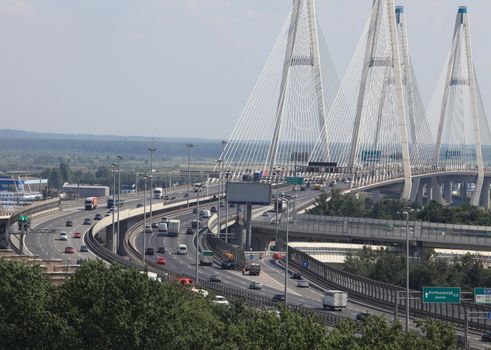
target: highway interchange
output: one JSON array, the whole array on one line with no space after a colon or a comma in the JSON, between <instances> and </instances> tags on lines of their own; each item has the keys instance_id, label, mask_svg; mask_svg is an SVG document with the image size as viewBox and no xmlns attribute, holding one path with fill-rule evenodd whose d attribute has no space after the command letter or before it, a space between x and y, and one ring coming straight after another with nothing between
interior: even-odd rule
<instances>
[{"instance_id":1,"label":"highway interchange","mask_svg":"<svg viewBox=\"0 0 491 350\"><path fill-rule=\"evenodd\" d=\"M80 206L65 207L61 213L52 214L34 221L32 229L26 237L26 247L30 253L44 259L59 259L70 264L74 264L80 259L97 259L96 255L91 252L80 252L80 248L84 243L84 235L90 230L91 225L84 225L84 218L92 218L92 225L97 221L93 219L98 212L104 217L107 211L105 203L100 203L99 208L93 211L85 211L80 202ZM154 247L157 254L145 257L152 261L156 261L158 255L163 255L166 259L166 268L181 273L195 276L195 236L185 234L186 228L191 226L191 221L198 214L193 214L191 208L175 215L171 212L154 216L155 221L166 215L169 218L179 218L181 222L180 234L176 237L169 237L164 233L159 233L155 228L151 233L147 233L146 247ZM212 273L218 273L222 279L220 283L232 286L269 298L276 294L284 294L284 268L280 266L274 261L268 258L257 261L261 264L261 276L242 275L241 271L231 270L224 270L219 266L215 264L211 266L199 266L200 279L209 279ZM288 300L290 304L303 305L308 308L322 310L322 290L312 286L308 288L301 288L296 286L297 280L288 278ZM346 309L340 314L354 319L359 312L368 312L381 315L388 319L394 318L391 313L361 303L350 301ZM292 187L282 190L288 194L296 194L298 203L312 198L320 192L316 191L292 191ZM143 195L129 197L120 209L133 208L138 204L143 203ZM135 241L135 247L140 253L143 249L143 223L140 222L139 234ZM186 189L180 188L171 194L176 197L173 201L166 201L170 203L185 200ZM263 285L263 290L252 290L248 288L252 281L260 281ZM185 255L176 254L178 244L186 244L189 252ZM473 346L483 347L478 335L470 335ZM69 234L67 242L58 240L60 231L65 231ZM75 252L71 254L64 253L67 246L72 246ZM200 208L207 209L214 205L218 207L217 203L200 205ZM166 253L162 254L157 252L157 248L163 245L166 249ZM81 232L81 238L72 237L75 232ZM68 220L72 221L73 227L65 227ZM235 215L235 210L229 210L230 217ZM210 187L210 193L214 192L217 188ZM192 191L189 198L194 198ZM322 311L326 312L341 313L334 311ZM155 204L159 200L153 200Z\"/></svg>"}]
</instances>

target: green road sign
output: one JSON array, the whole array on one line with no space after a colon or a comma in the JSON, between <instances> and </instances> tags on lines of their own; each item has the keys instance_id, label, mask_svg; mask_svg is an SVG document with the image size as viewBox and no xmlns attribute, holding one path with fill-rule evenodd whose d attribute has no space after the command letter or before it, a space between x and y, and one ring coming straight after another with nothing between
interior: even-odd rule
<instances>
[{"instance_id":1,"label":"green road sign","mask_svg":"<svg viewBox=\"0 0 491 350\"><path fill-rule=\"evenodd\" d=\"M287 184L301 185L304 184L304 178L302 177L287 177L286 180Z\"/></svg>"},{"instance_id":2,"label":"green road sign","mask_svg":"<svg viewBox=\"0 0 491 350\"><path fill-rule=\"evenodd\" d=\"M19 216L18 220L21 221L25 222L29 220L29 217L27 216Z\"/></svg>"},{"instance_id":3,"label":"green road sign","mask_svg":"<svg viewBox=\"0 0 491 350\"><path fill-rule=\"evenodd\" d=\"M476 288L475 287L474 292L475 303L484 304L491 304L491 288Z\"/></svg>"},{"instance_id":4,"label":"green road sign","mask_svg":"<svg viewBox=\"0 0 491 350\"><path fill-rule=\"evenodd\" d=\"M423 303L452 303L457 304L461 302L461 287L423 287Z\"/></svg>"}]
</instances>

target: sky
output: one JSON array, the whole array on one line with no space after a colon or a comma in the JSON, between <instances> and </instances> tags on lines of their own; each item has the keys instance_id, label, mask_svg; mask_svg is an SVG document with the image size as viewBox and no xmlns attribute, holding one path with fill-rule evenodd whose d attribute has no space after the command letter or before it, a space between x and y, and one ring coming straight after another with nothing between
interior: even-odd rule
<instances>
[{"instance_id":1,"label":"sky","mask_svg":"<svg viewBox=\"0 0 491 350\"><path fill-rule=\"evenodd\" d=\"M0 114L3 128L43 132L106 134L125 136L228 138L233 129L269 55L291 7L292 0L0 0ZM404 4L407 22L410 52L424 101L429 102L449 50L457 6L467 5L469 9L474 62L483 98L489 114L491 87L491 49L489 31L490 0L412 0ZM347 68L370 12L372 0L316 0L317 16L340 79Z\"/></svg>"}]
</instances>

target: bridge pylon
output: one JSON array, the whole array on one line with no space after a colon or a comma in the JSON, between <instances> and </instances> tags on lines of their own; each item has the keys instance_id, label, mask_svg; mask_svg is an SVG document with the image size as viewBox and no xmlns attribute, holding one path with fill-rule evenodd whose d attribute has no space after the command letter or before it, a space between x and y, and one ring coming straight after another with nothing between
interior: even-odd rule
<instances>
[{"instance_id":1,"label":"bridge pylon","mask_svg":"<svg viewBox=\"0 0 491 350\"><path fill-rule=\"evenodd\" d=\"M455 22L451 47L445 66L436 89L430 109L438 126L433 159L439 170L449 171L462 170L477 171L477 178L474 191L471 198L471 204L477 206L483 189L485 160L488 166L491 160L490 154L491 136L488 125L478 87L477 78L472 59L472 51L470 35L470 27L467 7L461 6L458 10Z\"/></svg>"},{"instance_id":2,"label":"bridge pylon","mask_svg":"<svg viewBox=\"0 0 491 350\"><path fill-rule=\"evenodd\" d=\"M326 123L326 117L339 86L339 82L317 20L314 0L294 0L290 13L259 79L220 157L223 162L223 169L236 176L261 170L263 176L267 176L278 170L285 176L294 174L305 167L318 138ZM329 157L329 150L326 146L321 152L325 157Z\"/></svg>"}]
</instances>

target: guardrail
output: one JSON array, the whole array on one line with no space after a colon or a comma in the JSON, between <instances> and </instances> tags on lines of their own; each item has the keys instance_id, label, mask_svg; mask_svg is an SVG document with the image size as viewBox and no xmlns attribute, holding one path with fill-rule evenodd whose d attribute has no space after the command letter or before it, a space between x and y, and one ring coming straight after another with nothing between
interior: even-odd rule
<instances>
[{"instance_id":1,"label":"guardrail","mask_svg":"<svg viewBox=\"0 0 491 350\"><path fill-rule=\"evenodd\" d=\"M291 264L297 269L325 286L346 291L356 299L360 299L390 310L395 310L397 291L405 291L405 289L391 284L382 282L359 276L325 264L302 252L289 246L289 255ZM410 306L410 314L417 317L428 317L437 318L458 324L462 326L465 322L465 312L470 311L491 312L491 307L464 301L460 304L448 304L422 303L422 300L411 299L409 304ZM489 320L477 320L469 323L470 327L480 331L489 330L491 323ZM405 312L405 300L399 300L399 311L401 314Z\"/></svg>"}]
</instances>

